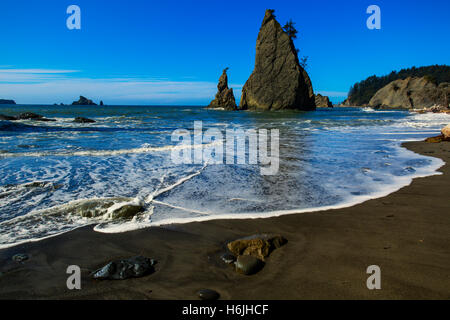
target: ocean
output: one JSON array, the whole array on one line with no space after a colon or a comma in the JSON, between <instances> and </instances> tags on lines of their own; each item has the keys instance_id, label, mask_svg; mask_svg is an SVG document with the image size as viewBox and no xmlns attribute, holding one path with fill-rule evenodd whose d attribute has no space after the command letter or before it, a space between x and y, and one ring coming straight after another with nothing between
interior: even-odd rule
<instances>
[{"instance_id":1,"label":"ocean","mask_svg":"<svg viewBox=\"0 0 450 320\"><path fill-rule=\"evenodd\" d=\"M419 140L439 134L441 128L449 123L450 114L419 114L394 110L376 111L369 108L344 108L322 109L312 112L240 112L213 110L191 106L0 106L0 114L15 115L22 112L33 112L57 120L51 123L26 120L0 122L0 248L52 236L91 224L96 231L108 233L123 232L145 227L223 218L257 218L346 207L391 193L411 183L413 178L434 175L443 164L442 160L417 154L400 146L401 142ZM194 121L202 121L203 130L212 128L224 133L228 129L277 129L279 133L279 167L276 175L261 175L259 164L214 164L208 163L176 164L170 154L179 145L170 138L176 129L194 130ZM145 209L130 219L117 219L111 214L112 210L126 204L138 204ZM93 124L72 123L75 117L86 117L96 120Z\"/></svg>"}]
</instances>

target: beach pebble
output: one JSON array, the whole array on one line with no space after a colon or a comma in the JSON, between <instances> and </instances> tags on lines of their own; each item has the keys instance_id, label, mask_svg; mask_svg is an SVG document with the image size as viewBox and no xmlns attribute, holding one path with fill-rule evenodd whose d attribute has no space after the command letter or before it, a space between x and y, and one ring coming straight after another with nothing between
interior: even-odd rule
<instances>
[{"instance_id":1,"label":"beach pebble","mask_svg":"<svg viewBox=\"0 0 450 320\"><path fill-rule=\"evenodd\" d=\"M221 257L222 261L223 261L227 264L231 264L235 262L236 261L236 257L233 255L229 253L224 253Z\"/></svg>"},{"instance_id":2,"label":"beach pebble","mask_svg":"<svg viewBox=\"0 0 450 320\"><path fill-rule=\"evenodd\" d=\"M104 280L124 280L124 279L140 277L147 275L154 272L154 265L157 263L156 260L147 258L142 256L132 257L132 258L113 261L109 263L103 267L95 271L92 275L93 279Z\"/></svg>"},{"instance_id":3,"label":"beach pebble","mask_svg":"<svg viewBox=\"0 0 450 320\"><path fill-rule=\"evenodd\" d=\"M237 259L235 263L236 271L239 273L246 275L250 275L254 274L258 272L263 268L264 264L264 262L252 256L248 255L242 255L237 257Z\"/></svg>"},{"instance_id":4,"label":"beach pebble","mask_svg":"<svg viewBox=\"0 0 450 320\"><path fill-rule=\"evenodd\" d=\"M207 301L217 300L220 298L220 294L217 292L213 290L209 289L203 289L198 292L198 294L199 298L203 300L209 300Z\"/></svg>"},{"instance_id":5,"label":"beach pebble","mask_svg":"<svg viewBox=\"0 0 450 320\"><path fill-rule=\"evenodd\" d=\"M14 255L12 258L13 261L18 262L23 262L29 259L29 256L28 255L23 253L19 253L19 254Z\"/></svg>"}]
</instances>

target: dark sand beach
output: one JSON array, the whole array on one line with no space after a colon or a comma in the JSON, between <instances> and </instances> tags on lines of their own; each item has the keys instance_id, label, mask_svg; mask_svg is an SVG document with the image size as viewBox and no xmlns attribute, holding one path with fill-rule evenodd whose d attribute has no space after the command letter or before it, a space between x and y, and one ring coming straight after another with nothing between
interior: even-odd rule
<instances>
[{"instance_id":1,"label":"dark sand beach","mask_svg":"<svg viewBox=\"0 0 450 320\"><path fill-rule=\"evenodd\" d=\"M450 299L450 293L450 143L409 142L403 145L416 152L443 159L447 164L439 170L444 174L414 180L412 184L386 197L372 200L349 208L319 212L288 215L274 218L245 220L219 220L158 228L151 228L119 234L103 234L92 231L92 227L86 227L55 237L6 249L0 251L0 299L196 299L198 289L209 288L218 291L223 299ZM228 241L260 232L279 233L288 239L288 243L271 254L264 268L257 274L250 276L240 275L219 259ZM119 281L95 281L90 278L89 273L114 259L135 256L144 255L157 260L156 272L146 277ZM79 265L82 269L82 289L71 291L66 288L66 268L70 265ZM366 267L377 264L381 269L381 290L368 290L366 286ZM31 259L23 263L14 262L11 258L15 253L28 253Z\"/></svg>"}]
</instances>

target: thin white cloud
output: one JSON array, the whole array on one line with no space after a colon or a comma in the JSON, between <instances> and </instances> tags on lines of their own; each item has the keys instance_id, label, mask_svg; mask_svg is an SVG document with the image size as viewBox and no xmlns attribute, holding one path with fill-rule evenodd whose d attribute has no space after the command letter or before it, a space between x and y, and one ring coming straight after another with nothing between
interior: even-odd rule
<instances>
[{"instance_id":1,"label":"thin white cloud","mask_svg":"<svg viewBox=\"0 0 450 320\"><path fill-rule=\"evenodd\" d=\"M0 69L0 73L11 73L32 74L60 74L75 73L80 71L78 70L68 70L48 69L18 69L11 68L7 69Z\"/></svg>"},{"instance_id":2,"label":"thin white cloud","mask_svg":"<svg viewBox=\"0 0 450 320\"><path fill-rule=\"evenodd\" d=\"M30 104L37 104L70 103L82 95L99 102L101 100L108 104L190 104L195 103L206 104L213 99L217 89L217 84L212 82L192 81L174 81L145 78L118 78L98 79L57 76L46 74L33 75L27 72L22 78L20 73L6 75L0 72L0 97L14 99L17 103ZM242 85L231 85L239 96Z\"/></svg>"}]
</instances>

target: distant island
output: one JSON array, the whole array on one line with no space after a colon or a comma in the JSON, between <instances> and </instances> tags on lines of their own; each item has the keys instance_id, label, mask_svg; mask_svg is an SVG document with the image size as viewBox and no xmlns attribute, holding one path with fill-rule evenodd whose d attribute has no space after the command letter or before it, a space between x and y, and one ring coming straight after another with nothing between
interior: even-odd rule
<instances>
[{"instance_id":1,"label":"distant island","mask_svg":"<svg viewBox=\"0 0 450 320\"><path fill-rule=\"evenodd\" d=\"M14 105L17 103L13 100L3 99L0 99L0 104L7 104Z\"/></svg>"},{"instance_id":2,"label":"distant island","mask_svg":"<svg viewBox=\"0 0 450 320\"><path fill-rule=\"evenodd\" d=\"M72 105L81 105L85 106L90 105L98 105L91 100L86 98L87 97L81 96L80 96L79 100L72 103ZM103 105L103 102L101 102L101 105Z\"/></svg>"}]
</instances>

